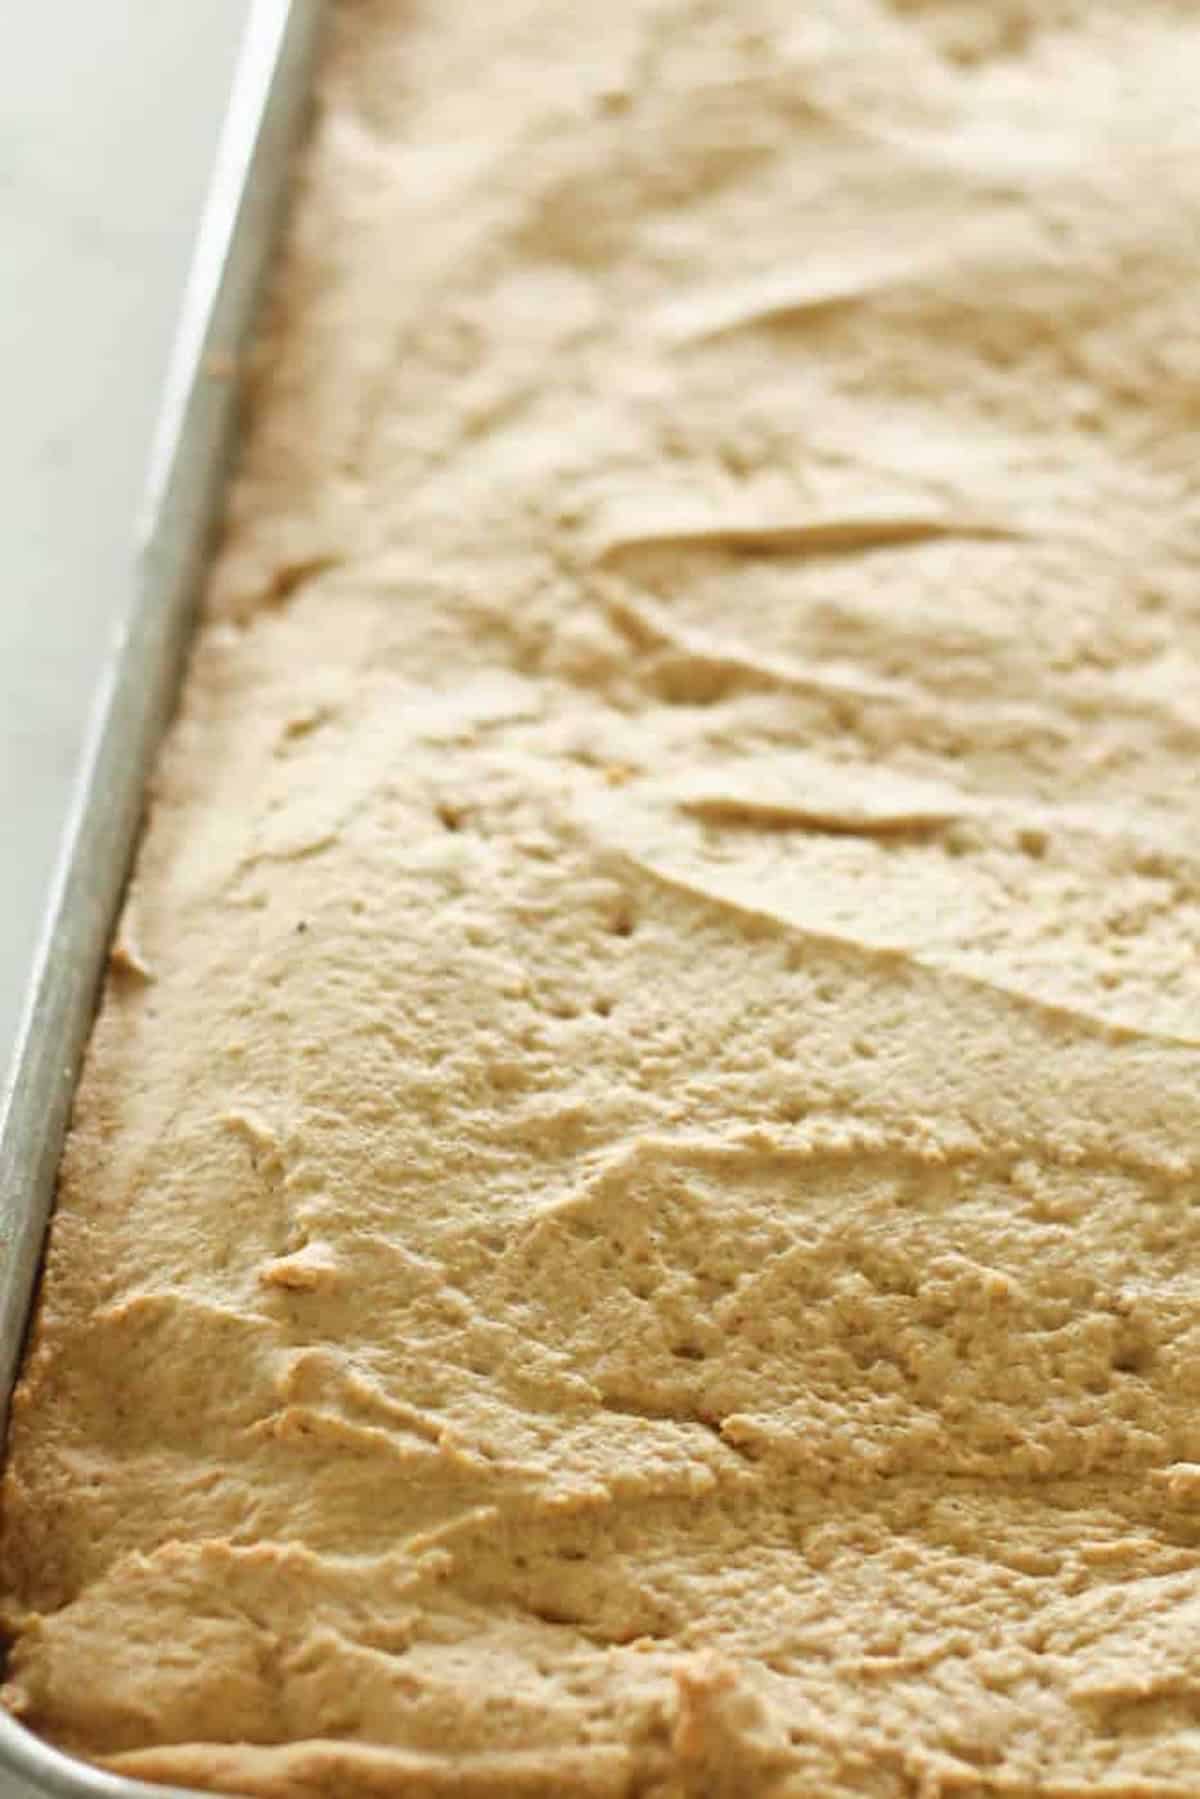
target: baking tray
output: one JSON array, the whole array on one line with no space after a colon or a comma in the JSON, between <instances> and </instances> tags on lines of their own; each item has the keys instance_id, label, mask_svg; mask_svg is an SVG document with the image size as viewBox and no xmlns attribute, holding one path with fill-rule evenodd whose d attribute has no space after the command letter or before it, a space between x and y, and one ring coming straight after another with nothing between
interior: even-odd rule
<instances>
[{"instance_id":1,"label":"baking tray","mask_svg":"<svg viewBox=\"0 0 1200 1799\"><path fill-rule=\"evenodd\" d=\"M98 694L37 953L11 1079L0 1101L0 1425L4 1421L21 1357L73 1094L140 825L151 764L175 704L200 585L230 459L236 416L236 382L229 378L249 330L283 205L291 157L306 113L323 0L253 0L186 289L152 452L139 530L136 580ZM40 1795L77 1799L139 1799L181 1791L108 1775L60 1753L0 1712L0 1796Z\"/></svg>"}]
</instances>

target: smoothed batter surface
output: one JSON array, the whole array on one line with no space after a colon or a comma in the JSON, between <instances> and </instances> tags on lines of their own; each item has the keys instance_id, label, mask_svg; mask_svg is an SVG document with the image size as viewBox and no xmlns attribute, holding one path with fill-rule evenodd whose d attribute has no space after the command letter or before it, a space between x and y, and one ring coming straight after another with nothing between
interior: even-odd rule
<instances>
[{"instance_id":1,"label":"smoothed batter surface","mask_svg":"<svg viewBox=\"0 0 1200 1799\"><path fill-rule=\"evenodd\" d=\"M603 1799L1193 1795L1200 1791L1200 180L1200 16L1182 0L585 0L351 0L336 7L320 116L259 366L245 460L76 1109L38 1328L14 1411L2 1538L11 1709L58 1744L126 1774L273 1799L399 1795Z\"/></svg>"}]
</instances>

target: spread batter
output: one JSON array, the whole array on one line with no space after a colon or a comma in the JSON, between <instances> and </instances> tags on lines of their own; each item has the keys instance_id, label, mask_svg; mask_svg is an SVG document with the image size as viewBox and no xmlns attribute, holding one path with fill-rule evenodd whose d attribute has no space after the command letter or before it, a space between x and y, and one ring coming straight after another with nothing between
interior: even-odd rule
<instances>
[{"instance_id":1,"label":"spread batter","mask_svg":"<svg viewBox=\"0 0 1200 1799\"><path fill-rule=\"evenodd\" d=\"M179 719L171 737L75 1114L36 1334L15 1405L2 1525L10 1708L57 1744L117 1772L241 1795L784 1799L866 1794L1155 1799L1200 1792L1200 330L1200 17L1186 0L349 0L335 8L318 125L257 363L254 415Z\"/></svg>"}]
</instances>

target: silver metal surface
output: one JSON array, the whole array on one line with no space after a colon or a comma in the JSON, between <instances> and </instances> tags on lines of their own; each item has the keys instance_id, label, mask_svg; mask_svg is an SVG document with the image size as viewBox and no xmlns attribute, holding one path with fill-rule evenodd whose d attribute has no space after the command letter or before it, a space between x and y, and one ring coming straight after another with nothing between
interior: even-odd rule
<instances>
[{"instance_id":1,"label":"silver metal surface","mask_svg":"<svg viewBox=\"0 0 1200 1799\"><path fill-rule=\"evenodd\" d=\"M140 531L137 581L96 705L37 956L11 1080L0 1101L0 1405L6 1411L24 1342L73 1092L142 815L148 770L174 706L204 562L229 461L237 385L221 375L221 364L245 342L278 221L292 150L306 110L322 0L254 0L195 252L151 459ZM55 1795L62 1799L141 1799L170 1790L107 1775L60 1754L0 1712L0 1773L6 1793Z\"/></svg>"}]
</instances>

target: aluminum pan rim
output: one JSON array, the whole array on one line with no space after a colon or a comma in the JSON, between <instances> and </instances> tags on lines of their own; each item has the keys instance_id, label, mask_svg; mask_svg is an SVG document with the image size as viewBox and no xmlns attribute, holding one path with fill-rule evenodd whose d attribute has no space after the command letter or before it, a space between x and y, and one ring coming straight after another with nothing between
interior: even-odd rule
<instances>
[{"instance_id":1,"label":"aluminum pan rim","mask_svg":"<svg viewBox=\"0 0 1200 1799\"><path fill-rule=\"evenodd\" d=\"M0 1424L7 1411L31 1312L62 1145L112 932L142 820L146 776L175 703L200 581L228 467L236 408L235 383L213 378L211 357L238 351L249 332L281 209L292 151L304 116L323 7L322 0L252 0L188 278L153 442L138 528L136 580L94 704L34 962L10 1078L0 1098ZM0 1711L0 1773L15 1777L24 1791L67 1799L142 1799L184 1791L116 1776L63 1754Z\"/></svg>"}]
</instances>

